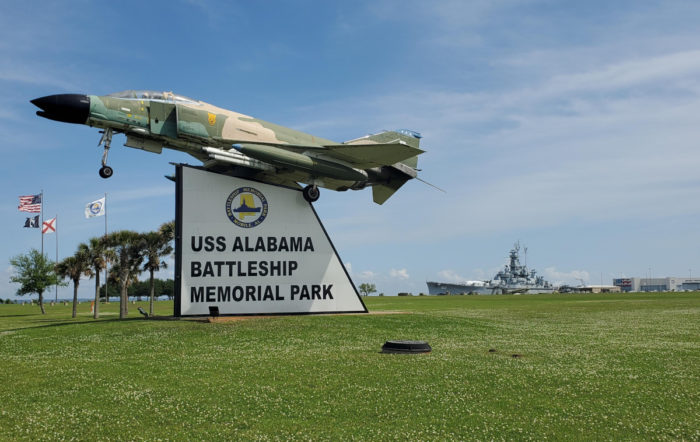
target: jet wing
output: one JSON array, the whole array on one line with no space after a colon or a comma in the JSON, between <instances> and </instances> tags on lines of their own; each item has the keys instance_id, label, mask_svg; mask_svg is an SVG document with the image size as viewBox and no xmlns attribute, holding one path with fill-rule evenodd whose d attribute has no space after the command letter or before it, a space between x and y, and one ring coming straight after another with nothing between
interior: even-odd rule
<instances>
[{"instance_id":1,"label":"jet wing","mask_svg":"<svg viewBox=\"0 0 700 442\"><path fill-rule=\"evenodd\" d=\"M244 144L255 144L272 146L298 153L308 153L314 156L318 155L340 160L349 164L358 169L366 169L394 164L416 156L425 151L399 141L390 143L343 144L337 144L317 146L245 141Z\"/></svg>"},{"instance_id":2,"label":"jet wing","mask_svg":"<svg viewBox=\"0 0 700 442\"><path fill-rule=\"evenodd\" d=\"M366 169L383 166L392 165L423 153L424 151L406 144L397 142L398 143L372 144L344 144L324 146L325 150L324 152L327 156L341 160L350 164L359 169Z\"/></svg>"}]
</instances>

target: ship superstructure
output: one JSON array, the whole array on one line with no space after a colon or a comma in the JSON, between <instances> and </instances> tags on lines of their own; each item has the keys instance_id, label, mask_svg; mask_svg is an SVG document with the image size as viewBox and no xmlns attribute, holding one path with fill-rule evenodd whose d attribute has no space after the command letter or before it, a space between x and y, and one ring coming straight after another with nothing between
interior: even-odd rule
<instances>
[{"instance_id":1,"label":"ship superstructure","mask_svg":"<svg viewBox=\"0 0 700 442\"><path fill-rule=\"evenodd\" d=\"M451 294L497 294L520 293L552 293L556 288L541 276L537 276L537 272L520 263L520 243L516 242L509 254L509 264L505 265L503 270L499 271L492 280L482 281L467 281L460 283L427 282L429 295Z\"/></svg>"}]
</instances>

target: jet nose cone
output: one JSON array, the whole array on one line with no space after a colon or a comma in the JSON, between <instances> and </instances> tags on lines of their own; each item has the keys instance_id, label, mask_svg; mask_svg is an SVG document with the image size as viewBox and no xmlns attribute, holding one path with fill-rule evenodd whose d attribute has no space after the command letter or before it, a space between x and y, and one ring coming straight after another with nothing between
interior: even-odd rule
<instances>
[{"instance_id":1,"label":"jet nose cone","mask_svg":"<svg viewBox=\"0 0 700 442\"><path fill-rule=\"evenodd\" d=\"M37 98L31 101L31 103L43 110L37 111L37 115L53 120L57 121L80 124L86 123L89 116L90 104L90 100L87 95L79 94L58 94Z\"/></svg>"}]
</instances>

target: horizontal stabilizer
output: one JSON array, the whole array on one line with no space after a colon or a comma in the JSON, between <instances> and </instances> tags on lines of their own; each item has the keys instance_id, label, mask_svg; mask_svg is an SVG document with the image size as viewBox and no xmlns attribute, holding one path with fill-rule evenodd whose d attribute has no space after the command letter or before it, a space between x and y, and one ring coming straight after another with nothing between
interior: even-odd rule
<instances>
[{"instance_id":1,"label":"horizontal stabilizer","mask_svg":"<svg viewBox=\"0 0 700 442\"><path fill-rule=\"evenodd\" d=\"M423 150L399 142L386 144L350 144L330 145L326 146L326 154L331 157L347 162L360 169L366 169L394 164L416 156L424 152Z\"/></svg>"}]
</instances>

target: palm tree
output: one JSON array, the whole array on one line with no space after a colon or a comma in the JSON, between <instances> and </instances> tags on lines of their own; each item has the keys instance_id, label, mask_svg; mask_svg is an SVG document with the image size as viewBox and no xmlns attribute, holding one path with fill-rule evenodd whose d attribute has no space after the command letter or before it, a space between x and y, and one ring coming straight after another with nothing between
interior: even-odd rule
<instances>
[{"instance_id":1,"label":"palm tree","mask_svg":"<svg viewBox=\"0 0 700 442\"><path fill-rule=\"evenodd\" d=\"M91 276L92 272L87 254L80 250L78 250L74 256L70 256L56 264L56 273L62 278L69 278L73 281L74 287L72 316L74 319L77 315L77 298L79 282L82 275Z\"/></svg>"},{"instance_id":2,"label":"palm tree","mask_svg":"<svg viewBox=\"0 0 700 442\"><path fill-rule=\"evenodd\" d=\"M142 247L142 235L136 232L124 230L111 233L105 237L105 245L114 251L115 257L115 265L111 272L119 282L120 288L120 319L126 318L128 314L128 288L140 271L140 266L143 260Z\"/></svg>"},{"instance_id":3,"label":"palm tree","mask_svg":"<svg viewBox=\"0 0 700 442\"><path fill-rule=\"evenodd\" d=\"M108 284L111 286L115 286L120 288L120 293L121 295L122 278L125 273L122 273L121 269L121 265L119 263L115 263L109 270L108 277ZM127 289L127 302L128 300L128 291L132 286L133 284L138 282L138 273L132 271L129 273L125 282ZM138 268L137 272L141 270ZM127 312L128 314L128 307Z\"/></svg>"},{"instance_id":4,"label":"palm tree","mask_svg":"<svg viewBox=\"0 0 700 442\"><path fill-rule=\"evenodd\" d=\"M159 227L159 231L158 232L169 242L173 240L175 236L175 223L174 221L171 221L164 223Z\"/></svg>"},{"instance_id":5,"label":"palm tree","mask_svg":"<svg viewBox=\"0 0 700 442\"><path fill-rule=\"evenodd\" d=\"M100 276L101 271L105 269L108 263L114 256L113 250L106 248L104 236L99 238L92 238L89 240L89 244L82 243L78 246L78 250L86 254L91 268L96 281L95 285L94 316L95 319L99 318L99 298Z\"/></svg>"},{"instance_id":6,"label":"palm tree","mask_svg":"<svg viewBox=\"0 0 700 442\"><path fill-rule=\"evenodd\" d=\"M142 270L149 271L150 295L149 315L153 317L154 287L155 289L154 278L154 273L162 268L167 268L167 263L160 258L170 255L174 249L170 245L170 239L167 233L163 234L163 225L160 230L156 232L149 232L143 235L142 250L146 261Z\"/></svg>"}]
</instances>

